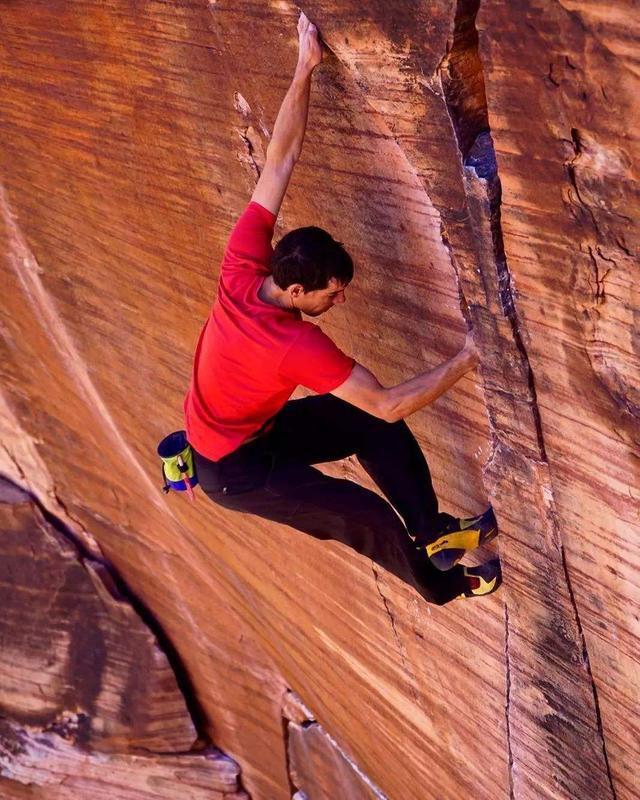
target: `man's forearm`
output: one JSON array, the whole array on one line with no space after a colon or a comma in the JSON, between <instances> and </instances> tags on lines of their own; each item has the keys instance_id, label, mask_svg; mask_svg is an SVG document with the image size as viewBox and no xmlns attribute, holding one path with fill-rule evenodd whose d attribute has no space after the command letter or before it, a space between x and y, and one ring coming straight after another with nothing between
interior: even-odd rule
<instances>
[{"instance_id":1,"label":"man's forearm","mask_svg":"<svg viewBox=\"0 0 640 800\"><path fill-rule=\"evenodd\" d=\"M268 147L267 158L272 159L274 163L292 161L297 161L301 152L307 124L312 69L303 64L298 64L294 77L281 106L277 116L271 141Z\"/></svg>"},{"instance_id":2,"label":"man's forearm","mask_svg":"<svg viewBox=\"0 0 640 800\"><path fill-rule=\"evenodd\" d=\"M388 409L388 418L395 420L403 419L418 410L431 403L450 388L467 372L473 369L477 362L467 351L461 350L457 355L434 369L418 375L407 381L386 390Z\"/></svg>"}]
</instances>

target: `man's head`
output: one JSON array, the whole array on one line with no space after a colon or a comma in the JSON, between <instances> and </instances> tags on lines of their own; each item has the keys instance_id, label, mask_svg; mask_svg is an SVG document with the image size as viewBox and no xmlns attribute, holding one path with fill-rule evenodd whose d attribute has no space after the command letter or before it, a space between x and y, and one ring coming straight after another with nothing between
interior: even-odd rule
<instances>
[{"instance_id":1,"label":"man's head","mask_svg":"<svg viewBox=\"0 0 640 800\"><path fill-rule=\"evenodd\" d=\"M311 316L318 316L332 307L345 301L344 290L353 278L353 262L344 247L321 228L311 226L293 230L284 236L276 246L271 263L273 281L277 287L287 293L291 298L292 306Z\"/></svg>"}]
</instances>

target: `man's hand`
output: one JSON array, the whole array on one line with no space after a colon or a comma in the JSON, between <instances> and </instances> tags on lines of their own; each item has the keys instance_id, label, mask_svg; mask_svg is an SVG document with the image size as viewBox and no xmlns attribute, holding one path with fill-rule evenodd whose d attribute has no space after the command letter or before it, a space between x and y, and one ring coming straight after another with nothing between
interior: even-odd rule
<instances>
[{"instance_id":1,"label":"man's hand","mask_svg":"<svg viewBox=\"0 0 640 800\"><path fill-rule=\"evenodd\" d=\"M322 48L316 28L302 12L298 22L299 48L298 62L294 77L277 116L271 141L268 147L265 166L251 198L277 216L294 167L300 155L306 128L312 70L322 61Z\"/></svg>"},{"instance_id":2,"label":"man's hand","mask_svg":"<svg viewBox=\"0 0 640 800\"><path fill-rule=\"evenodd\" d=\"M322 60L322 47L316 26L311 22L302 11L298 22L299 48L298 67L312 71Z\"/></svg>"},{"instance_id":3,"label":"man's hand","mask_svg":"<svg viewBox=\"0 0 640 800\"><path fill-rule=\"evenodd\" d=\"M475 368L480 362L479 354L472 335L472 331L468 331L466 338L465 343L460 353L465 359L468 364L468 369L470 370Z\"/></svg>"},{"instance_id":4,"label":"man's hand","mask_svg":"<svg viewBox=\"0 0 640 800\"><path fill-rule=\"evenodd\" d=\"M468 332L464 347L452 358L435 368L391 388L384 388L372 373L360 365L356 363L348 379L331 393L368 413L390 422L395 422L406 417L433 402L452 386L465 374L476 367L479 362L479 356L470 332Z\"/></svg>"}]
</instances>

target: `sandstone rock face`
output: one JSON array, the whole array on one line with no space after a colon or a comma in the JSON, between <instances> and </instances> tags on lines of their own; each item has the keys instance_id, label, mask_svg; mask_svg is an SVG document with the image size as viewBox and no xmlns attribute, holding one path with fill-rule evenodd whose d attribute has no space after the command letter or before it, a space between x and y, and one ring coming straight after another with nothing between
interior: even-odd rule
<instances>
[{"instance_id":1,"label":"sandstone rock face","mask_svg":"<svg viewBox=\"0 0 640 800\"><path fill-rule=\"evenodd\" d=\"M109 573L98 562L80 561L77 552L44 518L28 498L24 502L0 505L2 544L0 599L4 614L0 623L1 661L0 710L16 721L60 733L96 750L143 749L156 752L177 752L191 749L197 735L167 657L157 645L153 635L126 600L120 597Z\"/></svg>"},{"instance_id":2,"label":"sandstone rock face","mask_svg":"<svg viewBox=\"0 0 640 800\"><path fill-rule=\"evenodd\" d=\"M337 544L314 542L290 529L222 511L201 495L197 503L160 495L155 443L178 426L196 337L213 298L221 248L261 169L275 115L295 61L295 5L289 2L127 3L122 0L70 4L17 1L2 6L0 198L3 286L3 372L0 469L74 530L89 554L112 563L176 648L202 717L202 732L242 767L242 783L252 798L335 798L336 785L349 786L350 797L547 799L639 798L638 659L638 418L640 414L637 264L638 21L624 2L463 0L429 3L310 0L303 8L323 32L329 51L315 82L305 150L279 220L278 233L308 223L326 227L353 252L357 274L346 304L321 322L339 345L390 385L451 356L472 322L482 368L409 422L429 459L444 509L469 514L492 500L499 520L505 587L487 600L429 608L409 588ZM4 665L0 693L42 715L62 704L53 664L42 676L43 700ZM357 462L331 466L334 473L366 482ZM11 735L28 738L30 721L13 714ZM47 757L61 764L69 743L54 740ZM32 743L22 764L36 767L44 752ZM314 718L291 712L293 689ZM83 769L100 779L94 755L86 755ZM114 696L99 712L106 721L118 702Z\"/></svg>"},{"instance_id":3,"label":"sandstone rock face","mask_svg":"<svg viewBox=\"0 0 640 800\"><path fill-rule=\"evenodd\" d=\"M0 604L3 610L0 626L0 779L2 797L39 797L57 800L76 797L149 799L187 797L201 800L248 797L240 788L238 764L221 753L196 741L196 731L170 663L151 632L119 589L119 581L104 564L82 558L55 517L46 518L27 495L8 482L0 482Z\"/></svg>"},{"instance_id":4,"label":"sandstone rock face","mask_svg":"<svg viewBox=\"0 0 640 800\"><path fill-rule=\"evenodd\" d=\"M181 798L192 800L248 800L248 795L242 791L236 791L238 784L238 766L230 759L218 753L179 755L150 755L112 754L108 758L101 754L81 752L56 733L38 731L0 720L0 766L4 775L10 775L11 779L0 777L0 788L3 798L38 798L44 800L75 800L79 797L106 800L115 797L124 800L175 800Z\"/></svg>"}]
</instances>

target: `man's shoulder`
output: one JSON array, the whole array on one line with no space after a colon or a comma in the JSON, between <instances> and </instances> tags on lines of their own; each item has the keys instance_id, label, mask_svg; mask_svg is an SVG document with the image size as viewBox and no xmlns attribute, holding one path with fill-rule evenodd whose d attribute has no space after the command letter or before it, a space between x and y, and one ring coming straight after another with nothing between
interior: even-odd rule
<instances>
[{"instance_id":1,"label":"man's shoulder","mask_svg":"<svg viewBox=\"0 0 640 800\"><path fill-rule=\"evenodd\" d=\"M250 201L238 218L230 234L230 240L235 236L250 236L258 233L272 237L276 220L276 216L263 206L254 201Z\"/></svg>"},{"instance_id":2,"label":"man's shoulder","mask_svg":"<svg viewBox=\"0 0 640 800\"><path fill-rule=\"evenodd\" d=\"M223 268L236 266L261 267L268 268L273 252L271 241L276 217L264 207L253 201L248 205L236 223L228 239L223 258Z\"/></svg>"}]
</instances>

